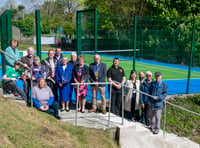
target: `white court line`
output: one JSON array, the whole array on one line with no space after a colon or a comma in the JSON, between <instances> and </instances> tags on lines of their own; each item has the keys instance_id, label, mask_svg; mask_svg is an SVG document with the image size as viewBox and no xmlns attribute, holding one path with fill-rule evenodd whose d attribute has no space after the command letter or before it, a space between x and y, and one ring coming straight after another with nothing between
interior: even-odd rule
<instances>
[{"instance_id":1,"label":"white court line","mask_svg":"<svg viewBox=\"0 0 200 148\"><path fill-rule=\"evenodd\" d=\"M165 80L178 80L176 81L183 80L187 80L187 78L184 78L180 79L162 79ZM196 80L194 79L200 80L200 78L189 78L194 80Z\"/></svg>"},{"instance_id":2,"label":"white court line","mask_svg":"<svg viewBox=\"0 0 200 148\"><path fill-rule=\"evenodd\" d=\"M174 70L178 73L184 74L188 74L186 73L188 70L178 68L163 66L154 64L150 64L136 61L138 62L135 63L141 63L143 67L144 66L151 65L155 67L152 67L152 69L156 69L157 68L154 66L160 67L162 67L160 69L167 71L174 71ZM196 73L191 74L195 76L200 76L200 74L197 73L200 73L200 72L193 71L191 71ZM108 58L113 59L112 57L105 57L103 58ZM126 61L128 62L130 60L123 60ZM103 57L103 55L101 56ZM122 60L124 59L120 59ZM164 68L165 67L167 68Z\"/></svg>"},{"instance_id":3,"label":"white court line","mask_svg":"<svg viewBox=\"0 0 200 148\"><path fill-rule=\"evenodd\" d=\"M167 66L160 66L160 65L156 65L157 67L159 67L159 69L165 70L165 71L176 71L177 73L181 73L182 74L184 73L184 74L187 74L186 72L187 72L188 70L184 70L185 69L171 68L171 67L167 67ZM198 74L199 72L192 73L192 75L194 75L194 76L199 76L200 77L200 74ZM142 62L139 63L146 64L145 66L147 66L147 65L153 65L153 66L156 66L153 64L142 63ZM156 69L156 67L152 67L152 69ZM166 67L165 69L164 67ZM191 71L194 72L194 71ZM168 68L168 69L167 68ZM171 69L170 68L171 68ZM180 71L181 70L181 71Z\"/></svg>"}]
</instances>

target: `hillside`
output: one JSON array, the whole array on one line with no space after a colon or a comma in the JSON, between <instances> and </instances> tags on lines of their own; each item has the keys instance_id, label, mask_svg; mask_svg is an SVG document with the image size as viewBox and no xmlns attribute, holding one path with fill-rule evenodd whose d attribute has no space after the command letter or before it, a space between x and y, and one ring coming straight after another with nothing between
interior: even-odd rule
<instances>
[{"instance_id":1,"label":"hillside","mask_svg":"<svg viewBox=\"0 0 200 148\"><path fill-rule=\"evenodd\" d=\"M16 102L11 99L3 100L5 99L0 98L0 120L1 118L0 127L0 147L57 147L80 148L78 147L85 148L83 147L92 148L101 148L106 147L104 148L118 147L111 138L108 131L104 131L95 129L89 129L81 127L80 126L76 127L68 123L61 122L50 116L44 113L38 111L34 108L30 108Z\"/></svg>"}]
</instances>

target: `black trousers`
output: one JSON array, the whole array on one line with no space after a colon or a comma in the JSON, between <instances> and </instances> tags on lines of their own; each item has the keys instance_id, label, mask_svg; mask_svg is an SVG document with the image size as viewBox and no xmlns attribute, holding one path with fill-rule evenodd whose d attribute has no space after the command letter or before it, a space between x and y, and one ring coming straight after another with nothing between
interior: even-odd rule
<instances>
[{"instance_id":1,"label":"black trousers","mask_svg":"<svg viewBox=\"0 0 200 148\"><path fill-rule=\"evenodd\" d=\"M7 82L4 82L3 87L3 89L7 92L12 91L13 92L17 92L21 97L21 98L27 102L27 98L25 92L24 94L24 90L23 92L16 84L16 81L11 81Z\"/></svg>"},{"instance_id":2,"label":"black trousers","mask_svg":"<svg viewBox=\"0 0 200 148\"><path fill-rule=\"evenodd\" d=\"M50 108L46 111L45 112L56 117L58 117L58 112L59 106L57 102L55 101L53 101L52 105L48 107Z\"/></svg>"},{"instance_id":3,"label":"black trousers","mask_svg":"<svg viewBox=\"0 0 200 148\"><path fill-rule=\"evenodd\" d=\"M51 88L52 92L53 92L55 101L58 101L58 91L57 93L58 88L56 83L54 83L50 80L46 80L47 85Z\"/></svg>"},{"instance_id":4,"label":"black trousers","mask_svg":"<svg viewBox=\"0 0 200 148\"><path fill-rule=\"evenodd\" d=\"M121 115L121 111L122 101L122 91L121 90L117 91L112 90L111 97L111 112L117 115Z\"/></svg>"},{"instance_id":5,"label":"black trousers","mask_svg":"<svg viewBox=\"0 0 200 148\"><path fill-rule=\"evenodd\" d=\"M30 97L31 93L30 95L31 89L31 80L30 79L26 79L26 81L24 81L24 91L26 95L28 102L30 102Z\"/></svg>"}]
</instances>

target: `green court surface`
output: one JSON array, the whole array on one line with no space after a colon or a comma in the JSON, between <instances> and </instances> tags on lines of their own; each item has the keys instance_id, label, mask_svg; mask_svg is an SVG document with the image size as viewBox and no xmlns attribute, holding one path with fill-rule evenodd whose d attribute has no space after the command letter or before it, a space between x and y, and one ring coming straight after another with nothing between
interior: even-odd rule
<instances>
[{"instance_id":1,"label":"green court surface","mask_svg":"<svg viewBox=\"0 0 200 148\"><path fill-rule=\"evenodd\" d=\"M186 79L188 76L188 71L186 70L181 69L177 68L169 67L158 65L144 63L140 62L136 62L136 70L138 74L140 70L141 71L145 71L143 72L150 71L154 74L156 71L160 71L162 73L163 77L163 79L167 80L168 79ZM130 60L121 60L119 57L120 61L119 66L120 66L124 69L127 80L128 79L130 75L130 71L132 70L133 66L133 62ZM107 57L101 56L101 62L105 63L107 65L107 69L112 66L112 62L113 58L111 57L105 56ZM93 55L87 54L83 54L83 55L85 59L85 64L89 66L89 64L93 62ZM200 72L193 72L192 70L191 74L191 78L200 78ZM70 59L70 55L68 54L63 54L69 59ZM47 58L47 55L43 55L43 60L46 56Z\"/></svg>"}]
</instances>

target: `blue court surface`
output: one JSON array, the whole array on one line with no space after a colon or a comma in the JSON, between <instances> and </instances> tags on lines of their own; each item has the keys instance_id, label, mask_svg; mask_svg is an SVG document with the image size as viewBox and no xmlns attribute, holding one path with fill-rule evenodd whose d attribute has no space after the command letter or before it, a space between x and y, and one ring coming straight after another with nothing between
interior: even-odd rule
<instances>
[{"instance_id":1,"label":"blue court surface","mask_svg":"<svg viewBox=\"0 0 200 148\"><path fill-rule=\"evenodd\" d=\"M180 94L184 94L186 93L187 79L174 79L170 80L163 80L167 83L168 87L168 93L169 95ZM164 66L162 67L169 68L167 67L183 70L188 70L188 66L187 66L172 64L158 62L146 60L144 60L140 59L142 60L137 60L137 62L142 63L150 64L160 66ZM200 76L199 74L199 78L191 78L190 81L189 93L200 93ZM92 100L92 95L90 86L88 86L87 101ZM200 68L197 68L193 67L191 68L192 72L200 72ZM132 61L132 58L122 57L118 57L123 60ZM109 93L108 95L109 89L108 91L108 86L106 86L106 96L107 100L109 97ZM101 56L112 58L115 56L109 55L105 55L105 54ZM18 81L20 82L18 83L21 88L23 88L23 82ZM0 77L2 80L2 70L0 67ZM63 52L63 54L71 54L71 52ZM100 99L100 95L98 91L97 98ZM42 52L42 54L47 54L47 52ZM75 100L74 94L72 100ZM1 55L0 57L0 65L1 63Z\"/></svg>"}]
</instances>

